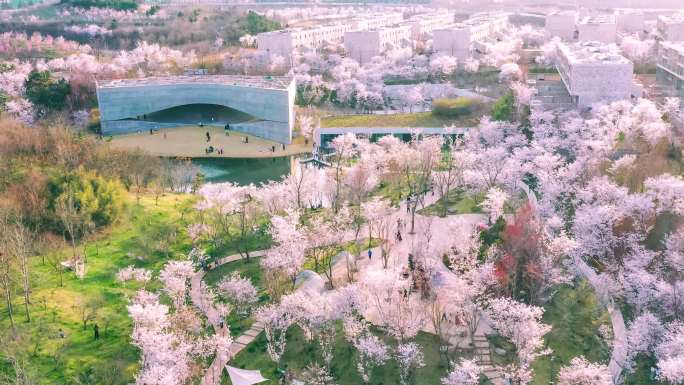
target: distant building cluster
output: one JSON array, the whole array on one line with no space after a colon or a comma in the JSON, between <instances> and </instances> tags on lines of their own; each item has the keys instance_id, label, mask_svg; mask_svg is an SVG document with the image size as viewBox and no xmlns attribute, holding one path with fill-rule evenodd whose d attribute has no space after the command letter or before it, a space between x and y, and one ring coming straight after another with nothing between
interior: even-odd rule
<instances>
[{"instance_id":1,"label":"distant building cluster","mask_svg":"<svg viewBox=\"0 0 684 385\"><path fill-rule=\"evenodd\" d=\"M363 64L388 49L411 45L413 41L433 38L433 51L454 56L463 61L470 57L478 44L494 37L509 25L507 13L479 13L462 22L455 22L454 14L445 10L415 15L405 20L401 13L388 13L367 15L347 22L300 29L289 29L257 34L257 49L288 57L296 49L301 48L316 49L328 43L343 43L350 57Z\"/></svg>"},{"instance_id":2,"label":"distant building cluster","mask_svg":"<svg viewBox=\"0 0 684 385\"><path fill-rule=\"evenodd\" d=\"M291 55L293 51L300 48L315 49L319 48L328 43L342 43L346 32L371 30L397 24L403 22L404 18L402 12L388 12L386 13L376 13L338 23L307 28L292 28L269 32L261 33L256 36L257 44L258 49L287 57Z\"/></svg>"},{"instance_id":3,"label":"distant building cluster","mask_svg":"<svg viewBox=\"0 0 684 385\"><path fill-rule=\"evenodd\" d=\"M668 15L662 15L658 17L656 28L656 32L659 42L656 69L656 80L664 96L669 97L676 97L680 98L680 104L684 97L684 11Z\"/></svg>"},{"instance_id":4,"label":"distant building cluster","mask_svg":"<svg viewBox=\"0 0 684 385\"><path fill-rule=\"evenodd\" d=\"M571 11L557 11L550 13L546 16L546 21L545 30L547 38L552 38L557 37L565 41L598 41L604 43L616 43L621 36L629 35L637 33L644 33L646 29L645 16L643 12L636 10L617 10L613 14L587 15L581 16L579 12Z\"/></svg>"},{"instance_id":5,"label":"distant building cluster","mask_svg":"<svg viewBox=\"0 0 684 385\"><path fill-rule=\"evenodd\" d=\"M508 14L502 13L481 13L473 16L467 20L462 22L453 24L433 31L433 51L443 53L453 56L462 61L470 57L477 44L492 38L498 33L504 30L508 25Z\"/></svg>"}]
</instances>

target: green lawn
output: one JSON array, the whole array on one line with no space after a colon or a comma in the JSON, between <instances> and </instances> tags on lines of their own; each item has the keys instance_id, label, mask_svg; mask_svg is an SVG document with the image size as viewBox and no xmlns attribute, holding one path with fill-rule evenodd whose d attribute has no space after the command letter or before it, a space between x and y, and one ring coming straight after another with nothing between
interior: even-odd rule
<instances>
[{"instance_id":1,"label":"green lawn","mask_svg":"<svg viewBox=\"0 0 684 385\"><path fill-rule=\"evenodd\" d=\"M446 375L447 369L445 359L439 352L440 341L435 335L424 333L419 333L415 340L422 348L425 359L426 366L417 370L415 374L413 383L423 385L440 385L440 378ZM282 359L283 366L292 371L296 375L311 362L322 363L316 342L307 342L299 328L293 326L288 332L288 342L285 354ZM248 369L259 369L265 377L272 380L262 384L269 385L277 385L277 367L270 359L266 351L266 338L262 332L257 339L249 345L230 362L231 366ZM331 371L338 385L357 385L363 383L356 370L356 350L344 340L344 335L339 324L336 339L336 343ZM399 383L399 376L396 361L390 360L387 364L374 370L370 384L375 385L393 385ZM221 384L231 384L226 373ZM457 360L459 356L455 355L450 358ZM393 345L394 341L386 341Z\"/></svg>"},{"instance_id":2,"label":"green lawn","mask_svg":"<svg viewBox=\"0 0 684 385\"><path fill-rule=\"evenodd\" d=\"M445 205L447 209L447 215L452 214L482 213L481 209L479 205L484 199L484 195L476 196L467 195L463 190L453 190L449 192L446 200L440 199L434 204L419 210L418 213L422 215L433 215L441 216Z\"/></svg>"},{"instance_id":3,"label":"green lawn","mask_svg":"<svg viewBox=\"0 0 684 385\"><path fill-rule=\"evenodd\" d=\"M360 115L340 115L321 118L321 127L423 127L442 127L451 125L455 125L459 127L471 127L476 126L479 122L480 116L469 116L458 118L446 118L433 115L431 112L419 112L415 113L406 113L387 115L364 114Z\"/></svg>"},{"instance_id":4,"label":"green lawn","mask_svg":"<svg viewBox=\"0 0 684 385\"><path fill-rule=\"evenodd\" d=\"M143 224L152 230L157 226L165 226L169 220L176 224L179 231L182 222L178 215L181 207L190 203L187 195L168 194L160 199L159 206L155 206L152 198L143 197L140 205L136 205L134 199L129 199L129 209L120 222L88 244L86 277L82 280L77 279L71 271L64 274L64 286L60 288L58 274L38 256L31 259L32 288L31 323L25 323L23 313L16 314L20 336L13 340L8 332L10 327L6 312L0 312L1 345L6 346L25 360L30 375L35 378L37 384L72 384L75 377L91 370L97 384L124 384L131 383L138 368L139 352L130 342L131 324L126 308L127 298L135 294L142 284L129 282L124 285L116 280L116 274L122 268L129 265L150 269L156 272L167 260L166 253L156 252L136 258L139 254L130 252L131 243L138 237L137 231ZM182 230L169 246L168 256L176 258L188 251L188 243ZM82 326L79 304L87 301L96 301L96 314L84 330ZM101 339L94 341L92 327L96 322L100 328ZM20 298L15 299L15 310L22 310ZM71 249L61 248L56 253L69 254ZM58 329L65 331L65 339L58 338ZM3 362L0 349L0 370L7 369Z\"/></svg>"},{"instance_id":5,"label":"green lawn","mask_svg":"<svg viewBox=\"0 0 684 385\"><path fill-rule=\"evenodd\" d=\"M589 284L585 281L580 281L575 288L568 285L562 286L552 299L545 307L543 322L552 326L552 330L545 336L546 345L554 351L551 355L539 358L533 364L535 375L532 385L547 385L555 382L560 367L568 364L573 357L582 355L592 362L599 362L607 364L610 354L610 349L604 342L599 334L598 329L601 325L610 325L610 319L607 311L602 307Z\"/></svg>"}]
</instances>

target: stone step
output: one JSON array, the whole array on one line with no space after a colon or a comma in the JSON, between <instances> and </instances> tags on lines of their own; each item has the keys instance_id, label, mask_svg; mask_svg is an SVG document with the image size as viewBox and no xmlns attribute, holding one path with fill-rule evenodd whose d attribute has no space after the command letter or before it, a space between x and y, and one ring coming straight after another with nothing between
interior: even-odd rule
<instances>
[{"instance_id":1,"label":"stone step","mask_svg":"<svg viewBox=\"0 0 684 385\"><path fill-rule=\"evenodd\" d=\"M252 328L244 332L244 335L247 335L252 337L256 337L264 330L262 329L256 329Z\"/></svg>"},{"instance_id":2,"label":"stone step","mask_svg":"<svg viewBox=\"0 0 684 385\"><path fill-rule=\"evenodd\" d=\"M235 343L246 345L253 341L255 337L247 335L244 334L240 336L235 340Z\"/></svg>"}]
</instances>

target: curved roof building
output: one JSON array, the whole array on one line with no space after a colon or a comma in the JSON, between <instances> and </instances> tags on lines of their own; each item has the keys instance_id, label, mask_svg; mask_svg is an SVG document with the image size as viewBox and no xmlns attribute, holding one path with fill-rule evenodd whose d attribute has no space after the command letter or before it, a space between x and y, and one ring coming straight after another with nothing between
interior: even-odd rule
<instances>
[{"instance_id":1,"label":"curved roof building","mask_svg":"<svg viewBox=\"0 0 684 385\"><path fill-rule=\"evenodd\" d=\"M294 119L295 82L290 77L209 75L184 75L133 79L101 80L97 82L97 95L100 112L102 131L104 135L110 135L195 124L224 126L229 123L231 129L282 143L290 143Z\"/></svg>"}]
</instances>

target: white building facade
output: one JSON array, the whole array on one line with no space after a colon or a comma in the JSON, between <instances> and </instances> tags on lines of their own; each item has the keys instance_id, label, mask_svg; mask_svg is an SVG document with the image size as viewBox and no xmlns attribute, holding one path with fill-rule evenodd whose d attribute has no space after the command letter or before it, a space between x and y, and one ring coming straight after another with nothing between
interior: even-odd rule
<instances>
[{"instance_id":1,"label":"white building facade","mask_svg":"<svg viewBox=\"0 0 684 385\"><path fill-rule=\"evenodd\" d=\"M600 16L588 16L580 20L577 26L578 32L578 37L579 41L584 42L596 41L607 44L616 43L617 37L617 28L616 17L613 15L602 15Z\"/></svg>"},{"instance_id":2,"label":"white building facade","mask_svg":"<svg viewBox=\"0 0 684 385\"><path fill-rule=\"evenodd\" d=\"M508 27L508 15L503 13L494 13L492 14L478 14L461 23L456 23L448 27L440 29L433 30L433 50L438 53L444 53L456 57L459 61L463 61L472 56L473 43L482 42L491 38Z\"/></svg>"},{"instance_id":3,"label":"white building facade","mask_svg":"<svg viewBox=\"0 0 684 385\"><path fill-rule=\"evenodd\" d=\"M285 29L257 34L256 38L257 42L257 47L259 50L280 55L288 58L294 50L301 48L315 49L319 48L328 42L333 43L341 43L346 32L358 30L368 30L398 23L403 21L403 14L399 12L392 12L384 14L374 14L349 20L348 22L325 25L309 28Z\"/></svg>"},{"instance_id":4,"label":"white building facade","mask_svg":"<svg viewBox=\"0 0 684 385\"><path fill-rule=\"evenodd\" d=\"M630 34L644 32L645 30L645 16L643 12L638 10L619 10L615 12L616 23L617 25L617 32L622 33Z\"/></svg>"},{"instance_id":5,"label":"white building facade","mask_svg":"<svg viewBox=\"0 0 684 385\"><path fill-rule=\"evenodd\" d=\"M665 41L684 41L684 12L679 12L671 15L662 15L658 17L657 24L657 30L661 39Z\"/></svg>"},{"instance_id":6,"label":"white building facade","mask_svg":"<svg viewBox=\"0 0 684 385\"><path fill-rule=\"evenodd\" d=\"M551 39L557 37L565 41L571 41L575 40L576 36L578 13L571 11L556 11L546 15L545 23L545 32L547 39Z\"/></svg>"},{"instance_id":7,"label":"white building facade","mask_svg":"<svg viewBox=\"0 0 684 385\"><path fill-rule=\"evenodd\" d=\"M620 100L629 99L633 96L640 97L639 88L634 84L633 69L633 63L619 53L619 51L615 45L606 45L596 42L584 42L571 44L561 43L557 44L557 59L556 66L564 84L576 105L581 108L588 107L597 102L611 102Z\"/></svg>"},{"instance_id":8,"label":"white building facade","mask_svg":"<svg viewBox=\"0 0 684 385\"><path fill-rule=\"evenodd\" d=\"M377 56L386 50L403 46L411 42L413 28L409 25L396 25L398 26L385 27L367 31L350 31L345 33L344 38L344 46L351 58L357 61L361 64L368 62L372 57Z\"/></svg>"}]
</instances>

